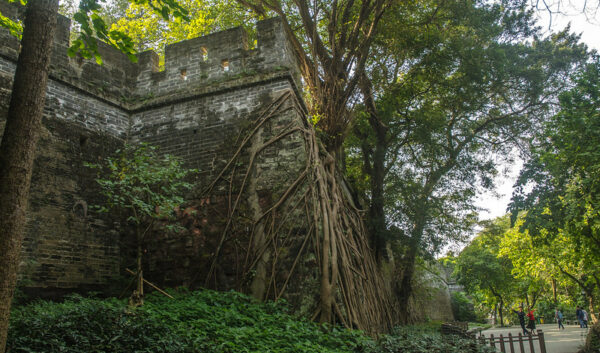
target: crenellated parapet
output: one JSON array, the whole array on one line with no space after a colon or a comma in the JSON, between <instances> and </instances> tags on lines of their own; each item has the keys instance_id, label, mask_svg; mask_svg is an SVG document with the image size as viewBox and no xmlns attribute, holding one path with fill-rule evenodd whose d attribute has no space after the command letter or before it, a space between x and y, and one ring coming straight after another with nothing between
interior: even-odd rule
<instances>
[{"instance_id":1,"label":"crenellated parapet","mask_svg":"<svg viewBox=\"0 0 600 353\"><path fill-rule=\"evenodd\" d=\"M299 72L279 18L275 18L257 22L257 48L248 50L248 36L242 26L169 45L165 48L165 61L164 68L160 69L158 64L159 58L157 54L151 51L139 54L139 69L135 86L135 94L141 98L150 95L154 98L206 91L211 85L228 86L222 84L232 80L248 81L250 76L260 76L265 77L270 74L283 73L290 75L299 85Z\"/></svg>"},{"instance_id":2,"label":"crenellated parapet","mask_svg":"<svg viewBox=\"0 0 600 353\"><path fill-rule=\"evenodd\" d=\"M155 52L149 51L138 54L138 63L132 63L125 54L103 43L99 43L99 49L102 59L102 65L96 64L94 60L85 60L79 57L71 58L67 56L70 34L70 20L60 15L51 62L51 79L62 81L114 104L119 105L128 110L139 110L146 104L154 104L174 99L181 99L192 94L202 94L211 90L211 86L217 85L216 89L238 85L232 81L228 86L227 81L240 80L242 84L252 81L264 79L270 76L286 74L299 84L299 73L281 22L278 18L259 21L257 25L257 45L255 49L248 50L248 36L243 28L239 27L176 43L166 46L165 51L164 67L159 67L159 57ZM4 29L0 29L0 55L11 61L16 62L20 46L18 40ZM23 8L0 2L0 11L7 17L18 20L23 14Z\"/></svg>"}]
</instances>

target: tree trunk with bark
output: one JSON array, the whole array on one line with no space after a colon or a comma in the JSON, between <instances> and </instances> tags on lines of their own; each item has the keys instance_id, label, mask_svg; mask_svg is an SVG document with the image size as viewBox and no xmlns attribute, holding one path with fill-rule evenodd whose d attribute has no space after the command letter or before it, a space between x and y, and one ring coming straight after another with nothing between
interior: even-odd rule
<instances>
[{"instance_id":1,"label":"tree trunk with bark","mask_svg":"<svg viewBox=\"0 0 600 353\"><path fill-rule=\"evenodd\" d=\"M493 310L493 317L492 315L493 320L493 324L496 325L497 323L497 314L498 304L495 304Z\"/></svg>"},{"instance_id":2,"label":"tree trunk with bark","mask_svg":"<svg viewBox=\"0 0 600 353\"><path fill-rule=\"evenodd\" d=\"M385 249L387 245L387 228L385 216L385 204L384 187L386 172L385 165L388 149L388 127L380 120L370 80L364 74L359 85L364 98L363 98L366 109L369 115L368 122L374 133L375 141L374 151L369 144L367 136L360 136L363 140L362 152L363 156L365 172L370 176L370 184L371 198L369 208L369 217L368 221L369 233L376 260L380 263L385 255Z\"/></svg>"},{"instance_id":3,"label":"tree trunk with bark","mask_svg":"<svg viewBox=\"0 0 600 353\"><path fill-rule=\"evenodd\" d=\"M589 320L591 323L595 323L599 320L598 319L596 315L596 307L593 296L592 298L590 295L588 298L589 312L589 316L590 320Z\"/></svg>"},{"instance_id":4,"label":"tree trunk with bark","mask_svg":"<svg viewBox=\"0 0 600 353\"><path fill-rule=\"evenodd\" d=\"M401 262L402 277L401 277L397 286L399 287L398 292L399 314L401 322L406 323L410 323L410 307L409 305L413 290L413 280L415 269L416 251L409 250Z\"/></svg>"},{"instance_id":5,"label":"tree trunk with bark","mask_svg":"<svg viewBox=\"0 0 600 353\"><path fill-rule=\"evenodd\" d=\"M28 2L22 40L22 45L17 65L4 133L0 145L0 219L0 353L5 351L10 309L17 279L17 274L22 244L33 164L45 101L46 89L52 46L57 22L58 0L36 0Z\"/></svg>"},{"instance_id":6,"label":"tree trunk with bark","mask_svg":"<svg viewBox=\"0 0 600 353\"><path fill-rule=\"evenodd\" d=\"M499 307L500 325L501 327L504 326L503 315L503 309L504 303L502 298L500 297L499 296L500 304L499 302Z\"/></svg>"},{"instance_id":7,"label":"tree trunk with bark","mask_svg":"<svg viewBox=\"0 0 600 353\"><path fill-rule=\"evenodd\" d=\"M401 262L402 270L402 276L399 281L399 287L398 298L399 304L400 320L406 323L410 323L410 306L409 308L410 299L413 293L413 280L415 272L415 266L419 248L419 244L421 240L424 229L425 221L425 213L423 211L415 223L412 233L406 244L407 249Z\"/></svg>"}]
</instances>

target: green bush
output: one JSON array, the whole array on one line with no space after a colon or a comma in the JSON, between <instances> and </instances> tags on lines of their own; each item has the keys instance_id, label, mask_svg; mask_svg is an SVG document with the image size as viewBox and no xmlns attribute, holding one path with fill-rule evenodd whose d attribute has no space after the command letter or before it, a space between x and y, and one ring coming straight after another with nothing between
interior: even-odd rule
<instances>
[{"instance_id":1,"label":"green bush","mask_svg":"<svg viewBox=\"0 0 600 353\"><path fill-rule=\"evenodd\" d=\"M155 321L171 327L177 335L185 337L187 346L195 351L210 352L351 352L368 338L357 331L334 328L330 334L325 334L321 327L311 322L295 318L287 313L285 304L272 302L260 303L249 297L236 292L218 292L205 290L178 294L175 301L164 297L153 297L142 309Z\"/></svg>"},{"instance_id":2,"label":"green bush","mask_svg":"<svg viewBox=\"0 0 600 353\"><path fill-rule=\"evenodd\" d=\"M597 323L590 326L591 328L586 338L586 342L584 346L579 353L596 353L600 352L600 322Z\"/></svg>"},{"instance_id":3,"label":"green bush","mask_svg":"<svg viewBox=\"0 0 600 353\"><path fill-rule=\"evenodd\" d=\"M467 352L478 353L496 352L492 347L478 345L472 340L453 335L442 336L438 331L432 331L431 327L415 326L409 326L405 327L398 327L389 335L381 337L374 346L364 352L373 353L381 353L385 352L396 353L431 353L435 352L444 353L463 353Z\"/></svg>"},{"instance_id":4,"label":"green bush","mask_svg":"<svg viewBox=\"0 0 600 353\"><path fill-rule=\"evenodd\" d=\"M247 296L235 292L191 291L169 291L176 299L153 295L148 296L143 307L129 310L124 301L113 299L100 300L74 296L62 303L45 302L41 301L13 309L10 325L8 344L10 353L25 352L128 352L203 352L207 353L254 352L292 352L297 353L358 352L370 353L397 352L463 352L472 349L473 341L452 337L442 337L436 324L399 328L391 335L386 335L375 341L359 331L349 330L336 327L327 329L320 325L289 315L285 303L259 303ZM471 352L489 352L483 347L475 348Z\"/></svg>"},{"instance_id":5,"label":"green bush","mask_svg":"<svg viewBox=\"0 0 600 353\"><path fill-rule=\"evenodd\" d=\"M453 313L455 320L459 321L468 322L472 322L477 321L477 317L474 310L474 307L470 299L462 292L453 292L451 295L451 305Z\"/></svg>"},{"instance_id":6,"label":"green bush","mask_svg":"<svg viewBox=\"0 0 600 353\"><path fill-rule=\"evenodd\" d=\"M183 292L171 292L175 299L151 295L144 306L130 311L125 302L114 299L103 300L82 298L76 295L63 303L39 302L14 309L11 318L8 343L11 352L199 352L315 352L352 352L371 339L357 331L335 328L330 332L311 322L297 319L287 313L283 303L258 303L253 299L238 293L209 291Z\"/></svg>"},{"instance_id":7,"label":"green bush","mask_svg":"<svg viewBox=\"0 0 600 353\"><path fill-rule=\"evenodd\" d=\"M140 311L127 311L124 303L113 299L106 300L88 299L76 295L63 303L58 303L39 301L23 307L15 307L12 312L8 338L9 352L122 352L184 352L183 347L168 326L164 327Z\"/></svg>"},{"instance_id":8,"label":"green bush","mask_svg":"<svg viewBox=\"0 0 600 353\"><path fill-rule=\"evenodd\" d=\"M574 319L575 315L576 308L570 305L564 304L563 303L555 304L552 299L547 298L543 298L538 301L535 306L536 312L536 318L544 317L544 323L555 323L555 311L557 307L563 314L565 318Z\"/></svg>"}]
</instances>

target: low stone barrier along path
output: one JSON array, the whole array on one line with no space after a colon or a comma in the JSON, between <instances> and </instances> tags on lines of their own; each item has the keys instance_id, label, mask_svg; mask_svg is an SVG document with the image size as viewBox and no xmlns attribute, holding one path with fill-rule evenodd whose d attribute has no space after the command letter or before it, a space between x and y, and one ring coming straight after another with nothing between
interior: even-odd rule
<instances>
[{"instance_id":1,"label":"low stone barrier along path","mask_svg":"<svg viewBox=\"0 0 600 353\"><path fill-rule=\"evenodd\" d=\"M579 349L583 346L589 329L583 329L578 326L580 325L565 325L565 330L558 330L558 325L553 323L553 324L536 325L536 329L541 329L544 333L547 353L577 353ZM492 333L495 337L501 335L507 336L509 332L514 336L517 336L521 329L519 325L505 328L494 328L482 331L482 332L488 338ZM535 348L535 353L539 352L538 344L536 341ZM525 346L526 352L530 353L529 347ZM508 345L507 348L507 352L509 352Z\"/></svg>"}]
</instances>

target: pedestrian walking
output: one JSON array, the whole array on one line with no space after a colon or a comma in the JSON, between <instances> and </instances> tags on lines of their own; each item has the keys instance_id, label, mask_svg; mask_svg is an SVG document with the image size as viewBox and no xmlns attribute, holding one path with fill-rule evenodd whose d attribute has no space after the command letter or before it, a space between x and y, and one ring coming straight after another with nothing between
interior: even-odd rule
<instances>
[{"instance_id":1,"label":"pedestrian walking","mask_svg":"<svg viewBox=\"0 0 600 353\"><path fill-rule=\"evenodd\" d=\"M532 308L530 308L529 313L528 311L527 316L529 320L528 326L526 327L530 329L530 333L533 334L535 329L536 329L534 313L534 309Z\"/></svg>"},{"instance_id":2,"label":"pedestrian walking","mask_svg":"<svg viewBox=\"0 0 600 353\"><path fill-rule=\"evenodd\" d=\"M523 310L523 305L519 306L519 311L517 311L513 309L512 311L516 313L518 316L519 322L524 334L525 335L529 334L528 333L526 329L525 322L525 314Z\"/></svg>"},{"instance_id":3,"label":"pedestrian walking","mask_svg":"<svg viewBox=\"0 0 600 353\"><path fill-rule=\"evenodd\" d=\"M563 320L563 315L561 311L557 308L555 312L555 317L557 321L558 325L558 326L559 331L562 327L563 331L565 328L562 322Z\"/></svg>"},{"instance_id":4,"label":"pedestrian walking","mask_svg":"<svg viewBox=\"0 0 600 353\"><path fill-rule=\"evenodd\" d=\"M583 309L581 309L582 313L583 326L584 328L588 328L588 316L587 312Z\"/></svg>"},{"instance_id":5,"label":"pedestrian walking","mask_svg":"<svg viewBox=\"0 0 600 353\"><path fill-rule=\"evenodd\" d=\"M576 309L576 317L580 325L580 328L584 328L583 317L583 312L581 307L579 306L577 306Z\"/></svg>"}]
</instances>

